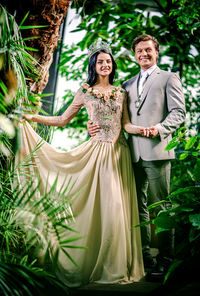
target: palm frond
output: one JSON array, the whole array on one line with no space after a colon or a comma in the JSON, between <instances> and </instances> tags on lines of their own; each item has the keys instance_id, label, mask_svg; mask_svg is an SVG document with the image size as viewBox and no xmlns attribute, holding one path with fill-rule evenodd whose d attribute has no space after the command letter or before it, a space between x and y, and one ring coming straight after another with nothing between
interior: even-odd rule
<instances>
[{"instance_id":1,"label":"palm frond","mask_svg":"<svg viewBox=\"0 0 200 296\"><path fill-rule=\"evenodd\" d=\"M48 293L48 295L65 295L67 289L56 277L49 273L39 268L32 268L25 266L17 264L0 261L0 294L6 296L22 296L26 295L28 296L39 295Z\"/></svg>"}]
</instances>

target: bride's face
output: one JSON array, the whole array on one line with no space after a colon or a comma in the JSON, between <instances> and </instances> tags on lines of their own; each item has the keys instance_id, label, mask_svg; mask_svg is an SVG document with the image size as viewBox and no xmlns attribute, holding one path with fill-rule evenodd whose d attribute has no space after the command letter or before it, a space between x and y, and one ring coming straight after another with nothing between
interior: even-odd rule
<instances>
[{"instance_id":1,"label":"bride's face","mask_svg":"<svg viewBox=\"0 0 200 296\"><path fill-rule=\"evenodd\" d=\"M111 73L113 68L112 61L112 60L109 54L102 52L100 52L97 57L97 59L95 69L97 74L103 76L109 76Z\"/></svg>"}]
</instances>

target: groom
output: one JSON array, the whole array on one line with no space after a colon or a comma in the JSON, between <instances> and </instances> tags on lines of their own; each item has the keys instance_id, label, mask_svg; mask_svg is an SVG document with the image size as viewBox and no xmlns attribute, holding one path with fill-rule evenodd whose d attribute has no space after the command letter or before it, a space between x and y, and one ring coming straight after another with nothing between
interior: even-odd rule
<instances>
[{"instance_id":1,"label":"groom","mask_svg":"<svg viewBox=\"0 0 200 296\"><path fill-rule=\"evenodd\" d=\"M147 205L164 200L169 193L170 185L170 160L175 157L174 150L166 151L165 148L172 138L172 133L185 121L185 112L184 97L180 80L178 76L174 73L164 71L159 69L157 65L157 61L159 52L159 45L158 41L155 37L148 35L141 35L133 40L132 48L135 54L135 58L140 66L140 73L127 81L122 86L128 92L128 106L130 119L133 124L146 127L146 137L140 137L132 135L129 136L129 141L135 174L139 209L140 217L140 221L144 222L149 220L149 214ZM150 252L150 241L151 237L150 228L150 224L141 228L143 250L144 264L146 268L154 268L155 273L163 273L167 267L169 259L173 255L172 242L172 235L168 232L163 232L158 235L158 245L159 253L157 257L156 270L153 259ZM162 205L156 208L157 213L166 207ZM147 199L147 190L149 190L150 196L150 200Z\"/></svg>"},{"instance_id":2,"label":"groom","mask_svg":"<svg viewBox=\"0 0 200 296\"><path fill-rule=\"evenodd\" d=\"M147 205L164 200L169 193L170 183L170 160L175 157L174 150L166 151L165 148L172 138L172 133L185 121L185 112L184 97L180 80L176 74L160 70L157 65L157 61L159 52L159 43L155 37L148 35L141 35L134 39L132 48L135 54L135 58L140 66L140 73L134 77L125 82L122 87L127 90L128 98L128 109L131 122L136 125L145 127L145 137L134 135L129 135L129 144L131 151L136 181L137 193L140 218L140 222L145 222L149 220L149 213ZM159 252L156 263L153 259L150 250L151 233L150 225L141 227L143 251L144 265L147 270L151 270L156 275L160 275L164 274L172 256L172 235L168 232L163 232L158 235L158 246ZM90 135L95 130L95 126L91 123L87 125ZM156 208L156 212L166 208L162 205ZM147 193L148 189L151 197L148 201Z\"/></svg>"}]
</instances>

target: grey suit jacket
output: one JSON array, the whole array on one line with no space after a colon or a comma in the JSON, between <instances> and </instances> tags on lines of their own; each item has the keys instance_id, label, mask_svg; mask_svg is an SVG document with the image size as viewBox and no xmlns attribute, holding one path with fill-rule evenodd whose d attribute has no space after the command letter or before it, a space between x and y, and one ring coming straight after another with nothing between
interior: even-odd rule
<instances>
[{"instance_id":1,"label":"grey suit jacket","mask_svg":"<svg viewBox=\"0 0 200 296\"><path fill-rule=\"evenodd\" d=\"M122 86L127 92L128 97L127 101L130 119L133 124L146 127L155 126L159 129L159 136L153 139L135 135L129 135L129 143L133 161L136 162L141 158L147 161L172 159L175 157L174 150L166 151L165 148L172 138L171 134L185 121L185 110L184 97L181 82L177 74L161 70L157 67L148 78L144 86L144 89L142 94L139 108L136 108L135 103L138 97L137 85L138 83L139 74L125 82Z\"/></svg>"}]
</instances>

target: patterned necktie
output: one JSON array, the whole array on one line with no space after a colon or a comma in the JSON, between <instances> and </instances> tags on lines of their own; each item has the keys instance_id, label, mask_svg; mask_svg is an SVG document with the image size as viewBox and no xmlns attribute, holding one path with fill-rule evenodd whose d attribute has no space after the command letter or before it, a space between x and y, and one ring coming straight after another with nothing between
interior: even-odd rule
<instances>
[{"instance_id":1,"label":"patterned necktie","mask_svg":"<svg viewBox=\"0 0 200 296\"><path fill-rule=\"evenodd\" d=\"M147 72L145 73L141 76L139 81L138 92L139 96L141 96L143 89L145 83L148 77L149 76Z\"/></svg>"}]
</instances>

